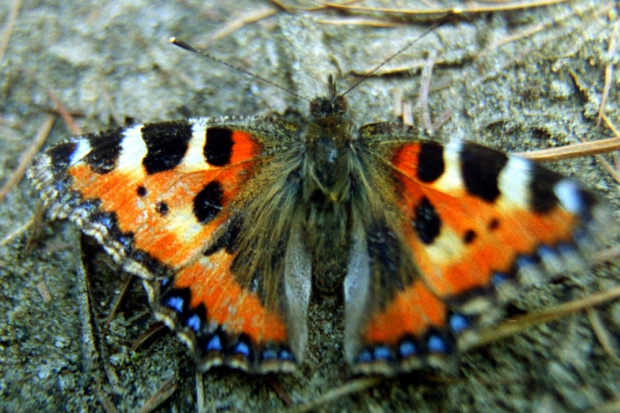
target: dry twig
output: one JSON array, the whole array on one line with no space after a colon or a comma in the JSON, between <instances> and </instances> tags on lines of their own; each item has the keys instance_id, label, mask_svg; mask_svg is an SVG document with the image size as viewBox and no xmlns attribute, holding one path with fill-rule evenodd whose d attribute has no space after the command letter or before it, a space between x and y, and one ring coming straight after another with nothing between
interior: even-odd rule
<instances>
[{"instance_id":1,"label":"dry twig","mask_svg":"<svg viewBox=\"0 0 620 413\"><path fill-rule=\"evenodd\" d=\"M163 384L144 404L138 411L138 413L147 413L151 412L155 410L168 399L169 399L176 390L178 386L175 380L173 379Z\"/></svg>"},{"instance_id":2,"label":"dry twig","mask_svg":"<svg viewBox=\"0 0 620 413\"><path fill-rule=\"evenodd\" d=\"M30 147L20 156L20 160L18 166L12 173L7 181L0 191L0 201L2 201L8 192L21 181L22 178L25 173L28 166L34 157L40 150L48 136L54 123L55 119L55 115L48 115L44 121Z\"/></svg>"},{"instance_id":3,"label":"dry twig","mask_svg":"<svg viewBox=\"0 0 620 413\"><path fill-rule=\"evenodd\" d=\"M14 0L13 5L11 9L7 18L4 29L0 37L0 62L2 62L6 53L12 33L13 33L19 12L22 2L21 0Z\"/></svg>"},{"instance_id":4,"label":"dry twig","mask_svg":"<svg viewBox=\"0 0 620 413\"><path fill-rule=\"evenodd\" d=\"M604 115L607 100L610 92L611 86L611 81L613 77L613 65L612 60L615 55L616 51L616 44L620 22L616 21L613 27L609 42L608 51L609 60L606 65L605 70L605 76L603 94L602 94L596 126L599 126Z\"/></svg>"},{"instance_id":5,"label":"dry twig","mask_svg":"<svg viewBox=\"0 0 620 413\"><path fill-rule=\"evenodd\" d=\"M498 4L483 6L473 3L465 2L463 7L441 8L441 7L421 9L399 9L340 4L326 2L322 5L327 8L345 11L366 12L403 15L414 16L434 16L468 14L475 14L491 12L502 12L528 9L538 7L543 7L566 2L568 0L537 0L528 2L511 2L504 4Z\"/></svg>"}]
</instances>

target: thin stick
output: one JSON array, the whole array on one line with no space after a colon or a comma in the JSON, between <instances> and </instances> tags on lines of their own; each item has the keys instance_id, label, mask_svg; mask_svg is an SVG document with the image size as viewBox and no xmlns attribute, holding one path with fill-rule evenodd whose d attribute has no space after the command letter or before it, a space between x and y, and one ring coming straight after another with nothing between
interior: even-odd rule
<instances>
[{"instance_id":1,"label":"thin stick","mask_svg":"<svg viewBox=\"0 0 620 413\"><path fill-rule=\"evenodd\" d=\"M28 149L20 156L20 160L18 165L0 191L0 200L1 202L9 191L20 182L28 166L34 157L40 150L49 134L56 118L54 115L48 115L32 143Z\"/></svg>"},{"instance_id":2,"label":"thin stick","mask_svg":"<svg viewBox=\"0 0 620 413\"><path fill-rule=\"evenodd\" d=\"M196 371L195 375L196 393L196 411L199 413L206 413L207 411L205 400L204 388L203 377L203 373L197 370Z\"/></svg>"},{"instance_id":3,"label":"thin stick","mask_svg":"<svg viewBox=\"0 0 620 413\"><path fill-rule=\"evenodd\" d=\"M428 98L429 94L433 68L437 55L437 50L432 50L425 62L424 66L422 70L421 81L417 102L421 109L421 122L423 127L428 131L433 130L433 126L430 113Z\"/></svg>"},{"instance_id":4,"label":"thin stick","mask_svg":"<svg viewBox=\"0 0 620 413\"><path fill-rule=\"evenodd\" d=\"M597 338L603 349L610 357L614 361L618 364L620 364L620 359L616 353L618 352L615 347L614 340L611 335L611 334L602 321L595 310L590 308L585 311L588 319Z\"/></svg>"},{"instance_id":5,"label":"thin stick","mask_svg":"<svg viewBox=\"0 0 620 413\"><path fill-rule=\"evenodd\" d=\"M370 18L354 17L340 17L336 18L332 17L327 19L317 19L315 22L328 25L342 26L351 25L356 26L360 26L379 27L384 28L401 27L405 25L404 23L388 21L386 20Z\"/></svg>"},{"instance_id":6,"label":"thin stick","mask_svg":"<svg viewBox=\"0 0 620 413\"><path fill-rule=\"evenodd\" d=\"M13 32L22 2L21 0L14 0L12 9L11 9L5 25L5 29L0 37L0 62L2 62L7 51L10 39Z\"/></svg>"},{"instance_id":7,"label":"thin stick","mask_svg":"<svg viewBox=\"0 0 620 413\"><path fill-rule=\"evenodd\" d=\"M320 396L311 402L292 410L299 413L316 410L321 406L335 400L339 400L348 395L354 393L358 393L362 391L374 387L385 379L381 377L364 377L364 378L353 380Z\"/></svg>"},{"instance_id":8,"label":"thin stick","mask_svg":"<svg viewBox=\"0 0 620 413\"><path fill-rule=\"evenodd\" d=\"M518 333L529 327L558 319L572 313L593 307L620 298L620 285L605 291L590 295L582 299L576 300L550 308L545 310L535 311L523 316L514 318L502 323L494 328L480 333L478 340L474 343L463 348L459 348L460 351L467 351L473 348L481 346Z\"/></svg>"},{"instance_id":9,"label":"thin stick","mask_svg":"<svg viewBox=\"0 0 620 413\"><path fill-rule=\"evenodd\" d=\"M54 104L58 113L62 118L73 135L82 135L82 132L80 128L75 122L72 115L68 112L64 106L57 97L52 91L48 91L48 95Z\"/></svg>"},{"instance_id":10,"label":"thin stick","mask_svg":"<svg viewBox=\"0 0 620 413\"><path fill-rule=\"evenodd\" d=\"M353 6L330 3L324 3L324 7L342 10L355 11L374 12L388 14L400 14L421 16L444 15L470 14L492 12L497 12L519 10L531 8L548 6L567 2L567 0L538 0L529 2L516 2L512 4L485 6L475 6L467 5L463 7L419 9L397 9L357 6Z\"/></svg>"},{"instance_id":11,"label":"thin stick","mask_svg":"<svg viewBox=\"0 0 620 413\"><path fill-rule=\"evenodd\" d=\"M239 16L229 21L215 33L211 37L213 41L218 41L228 36L234 32L249 24L253 23L271 16L278 12L278 8L269 6L264 7Z\"/></svg>"},{"instance_id":12,"label":"thin stick","mask_svg":"<svg viewBox=\"0 0 620 413\"><path fill-rule=\"evenodd\" d=\"M138 411L140 413L148 413L153 411L157 409L162 404L171 397L176 390L178 386L175 379L171 379L163 384L144 404Z\"/></svg>"},{"instance_id":13,"label":"thin stick","mask_svg":"<svg viewBox=\"0 0 620 413\"><path fill-rule=\"evenodd\" d=\"M25 223L21 225L13 231L5 236L1 241L0 239L0 247L4 247L31 226L33 221L31 220L30 220Z\"/></svg>"},{"instance_id":14,"label":"thin stick","mask_svg":"<svg viewBox=\"0 0 620 413\"><path fill-rule=\"evenodd\" d=\"M590 142L586 142L573 144L556 148L546 149L530 152L525 152L513 153L512 155L523 157L539 162L555 161L605 153L617 150L620 150L620 138L610 138Z\"/></svg>"},{"instance_id":15,"label":"thin stick","mask_svg":"<svg viewBox=\"0 0 620 413\"><path fill-rule=\"evenodd\" d=\"M617 35L618 37L618 31L619 23L615 22L613 30L610 39L608 49L608 54L610 61L606 64L605 71L605 76L603 93L601 99L596 126L599 126L603 118L605 110L607 100L610 92L611 86L611 81L613 78L613 64L611 60L615 54Z\"/></svg>"}]
</instances>

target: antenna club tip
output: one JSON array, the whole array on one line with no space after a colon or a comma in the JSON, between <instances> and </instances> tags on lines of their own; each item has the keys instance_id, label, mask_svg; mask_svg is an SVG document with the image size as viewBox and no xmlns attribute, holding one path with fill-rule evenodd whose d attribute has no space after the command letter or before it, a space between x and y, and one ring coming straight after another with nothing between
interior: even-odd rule
<instances>
[{"instance_id":1,"label":"antenna club tip","mask_svg":"<svg viewBox=\"0 0 620 413\"><path fill-rule=\"evenodd\" d=\"M170 43L176 46L191 52L198 53L199 53L197 50L184 41L179 39L175 37L171 37L170 39Z\"/></svg>"}]
</instances>

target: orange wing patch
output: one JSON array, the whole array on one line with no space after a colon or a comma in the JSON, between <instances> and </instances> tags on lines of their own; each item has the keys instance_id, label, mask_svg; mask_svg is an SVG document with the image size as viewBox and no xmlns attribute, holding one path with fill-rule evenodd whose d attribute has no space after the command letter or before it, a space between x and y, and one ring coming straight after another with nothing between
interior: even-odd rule
<instances>
[{"instance_id":1,"label":"orange wing patch","mask_svg":"<svg viewBox=\"0 0 620 413\"><path fill-rule=\"evenodd\" d=\"M203 249L205 244L211 240L211 235L228 218L227 214L219 214L231 201L241 185L249 165L243 164L194 172L190 174L181 174L174 170L139 176L118 169L105 175L99 175L87 165L79 164L69 169L68 173L75 178L74 190L80 193L84 200L95 200L100 202L100 211L116 214L120 231L134 234L134 247L148 252L163 263L175 267L182 266ZM195 199L201 193L205 194L206 201L212 204L210 209L200 217L195 214L195 202L187 202Z\"/></svg>"},{"instance_id":2,"label":"orange wing patch","mask_svg":"<svg viewBox=\"0 0 620 413\"><path fill-rule=\"evenodd\" d=\"M226 327L226 331L235 335L247 334L253 342L261 345L267 342L285 343L287 339L287 331L283 319L278 315L266 310L257 295L241 287L235 280L234 275L230 272L233 256L221 251L188 266L175 275L174 288L189 288L191 292L190 308L194 308L201 304L206 306L210 321Z\"/></svg>"},{"instance_id":3,"label":"orange wing patch","mask_svg":"<svg viewBox=\"0 0 620 413\"><path fill-rule=\"evenodd\" d=\"M366 343L374 345L385 344L396 347L402 337L407 335L422 336L432 327L444 327L446 323L447 307L437 296L430 292L426 286L421 281L417 281L412 285L407 287L396 295L394 299L383 312L373 316L367 326L363 338Z\"/></svg>"},{"instance_id":4,"label":"orange wing patch","mask_svg":"<svg viewBox=\"0 0 620 413\"><path fill-rule=\"evenodd\" d=\"M79 140L72 154L52 161L59 168L67 164L66 175L72 177L70 189L78 195L80 204L96 203L96 209L87 212L107 217L102 225L94 224L95 219L83 220L77 223L93 226L88 233L97 237L105 244L106 230L131 240L131 246L123 245L125 250L144 251L154 260L165 266L177 268L186 264L212 240L212 235L229 217L225 211L252 173L252 167L262 150L258 141L249 133L220 127L214 128L202 123L169 122L161 124L138 126L102 136L92 135ZM111 248L114 257L119 261L130 252Z\"/></svg>"},{"instance_id":5,"label":"orange wing patch","mask_svg":"<svg viewBox=\"0 0 620 413\"><path fill-rule=\"evenodd\" d=\"M394 157L397 178L405 189L401 198L401 207L407 220L412 223L408 230L407 239L424 281L439 297L448 298L488 287L494 275L510 273L519 257L534 256L541 245L554 247L563 242L572 242L573 234L580 222L578 216L570 212L557 203L543 211L535 211L535 205L525 209L526 200L518 204L502 197L502 192L511 188L501 188L500 174L512 177L515 187L522 187L521 181L533 178L533 170L510 170L510 163L504 162L500 171L492 167L479 171L492 177L498 193L491 199L489 194L485 199L475 193L471 194L463 177L466 172L459 161L460 152L445 155L451 165L443 167L436 177L428 177L423 166L430 161L419 158L425 143L405 144ZM452 185L456 190L449 192L442 191L441 185ZM550 182L547 198L555 198ZM556 180L556 174L548 172L547 179ZM491 158L506 159L505 155L500 154ZM456 172L451 170L453 164L461 168ZM445 174L454 175L446 179ZM525 191L523 197L530 195Z\"/></svg>"},{"instance_id":6,"label":"orange wing patch","mask_svg":"<svg viewBox=\"0 0 620 413\"><path fill-rule=\"evenodd\" d=\"M156 310L156 316L175 329L184 340L193 349L200 369L207 370L214 366L226 364L240 369L265 373L274 370L291 370L295 359L289 345L289 337L285 322L281 315L267 310L258 296L240 285L230 270L235 256L220 250L189 265L178 272L174 277L173 282L162 287L155 287L156 295L155 300L161 304Z\"/></svg>"}]
</instances>

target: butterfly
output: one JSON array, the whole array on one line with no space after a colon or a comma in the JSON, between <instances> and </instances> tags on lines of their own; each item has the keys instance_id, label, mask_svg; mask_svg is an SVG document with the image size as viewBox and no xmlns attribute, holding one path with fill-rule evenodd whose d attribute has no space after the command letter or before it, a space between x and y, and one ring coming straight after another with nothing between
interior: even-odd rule
<instances>
[{"instance_id":1,"label":"butterfly","mask_svg":"<svg viewBox=\"0 0 620 413\"><path fill-rule=\"evenodd\" d=\"M529 161L477 144L454 139L446 143L421 138L414 128L398 123L375 123L353 128L345 95L338 95L331 76L328 95L311 100L309 118L303 123L276 117L235 117L201 118L139 125L71 138L38 155L27 174L42 198L51 219L69 219L100 244L123 269L141 277L156 318L166 322L191 349L202 372L220 364L254 373L291 372L303 361L308 339L308 307L311 296L341 299L345 308L344 355L354 372L391 375L426 368L453 370L461 348L477 340L480 329L495 325L504 317L503 309L520 285L540 282L559 274L585 269L590 252L596 250L612 220L607 207L572 180Z\"/></svg>"}]
</instances>

